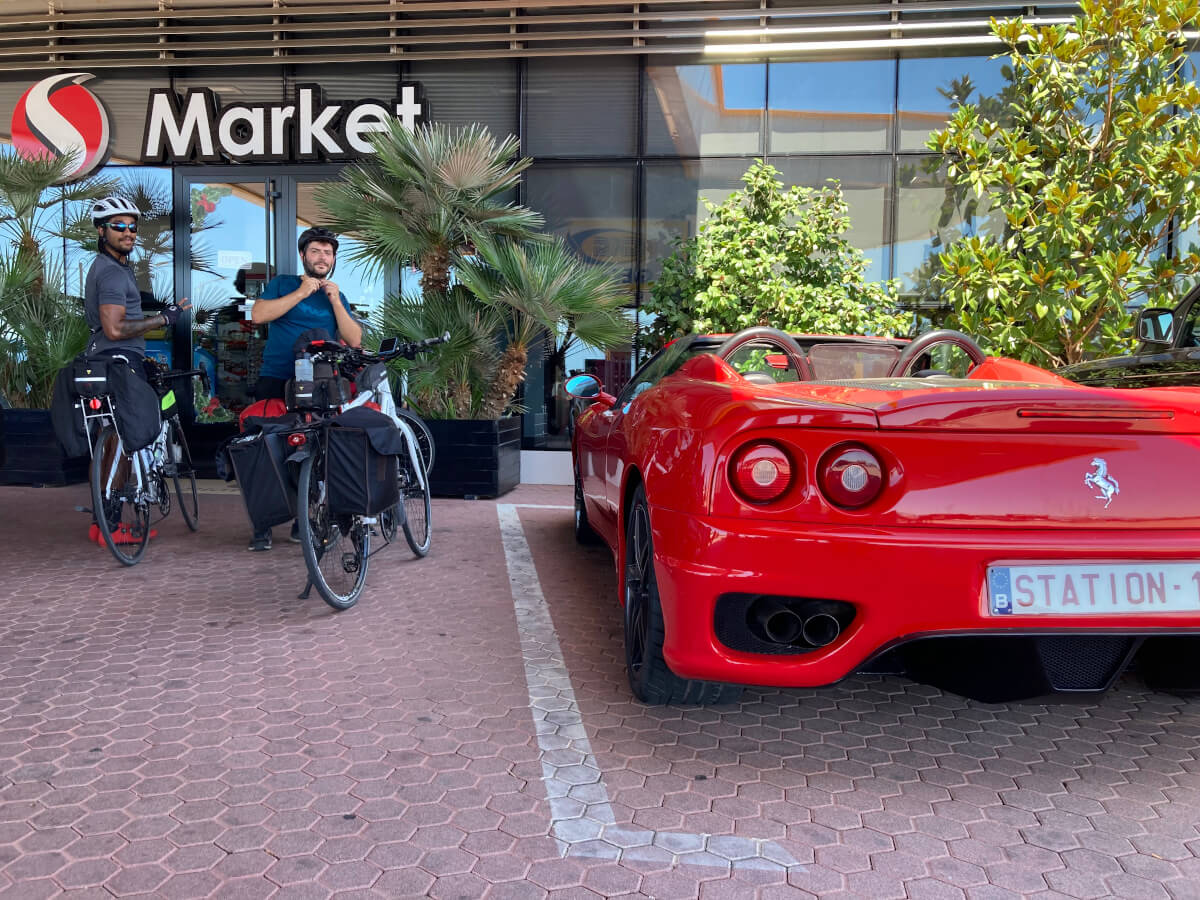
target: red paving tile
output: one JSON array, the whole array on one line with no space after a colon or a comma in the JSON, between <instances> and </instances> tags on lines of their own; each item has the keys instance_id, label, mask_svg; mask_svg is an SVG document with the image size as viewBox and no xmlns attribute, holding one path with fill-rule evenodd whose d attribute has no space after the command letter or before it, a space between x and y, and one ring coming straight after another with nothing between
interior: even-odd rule
<instances>
[{"instance_id":1,"label":"red paving tile","mask_svg":"<svg viewBox=\"0 0 1200 900\"><path fill-rule=\"evenodd\" d=\"M434 501L434 552L421 562L394 546L373 559L366 594L354 610L336 614L317 599L297 600L305 576L298 548L283 541L265 555L244 552L248 528L236 494L204 493L199 534L168 518L140 566L125 570L85 538L85 489L0 488L0 546L7 548L0 634L0 897L339 898L811 897L1194 897L1200 877L1200 702L1149 692L1129 678L1104 696L1049 703L983 705L896 678L860 677L823 690L747 691L741 704L717 709L641 707L625 685L613 565L606 551L574 545L567 509L519 508L520 535L529 548L561 658L538 658L527 682L531 634L519 629L496 501ZM569 506L570 489L523 485L498 503Z\"/></svg>"}]
</instances>

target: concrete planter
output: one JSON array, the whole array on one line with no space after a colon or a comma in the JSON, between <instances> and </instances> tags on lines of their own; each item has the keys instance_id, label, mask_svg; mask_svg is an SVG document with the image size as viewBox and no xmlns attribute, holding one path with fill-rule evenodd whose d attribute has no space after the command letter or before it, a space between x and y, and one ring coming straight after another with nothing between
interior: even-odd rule
<instances>
[{"instance_id":1,"label":"concrete planter","mask_svg":"<svg viewBox=\"0 0 1200 900\"><path fill-rule=\"evenodd\" d=\"M35 409L0 409L0 484L23 485L62 485L87 482L90 457L66 457L54 434L49 410Z\"/></svg>"},{"instance_id":2,"label":"concrete planter","mask_svg":"<svg viewBox=\"0 0 1200 900\"><path fill-rule=\"evenodd\" d=\"M425 420L433 436L436 450L434 467L430 475L432 493L436 496L475 498L490 498L502 495L516 486L520 480L521 418L513 416L495 420Z\"/></svg>"}]
</instances>

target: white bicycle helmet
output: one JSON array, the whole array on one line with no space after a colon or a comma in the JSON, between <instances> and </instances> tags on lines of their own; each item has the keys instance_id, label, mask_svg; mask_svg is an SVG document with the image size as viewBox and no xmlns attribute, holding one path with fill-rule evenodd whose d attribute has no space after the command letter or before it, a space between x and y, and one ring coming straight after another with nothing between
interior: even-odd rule
<instances>
[{"instance_id":1,"label":"white bicycle helmet","mask_svg":"<svg viewBox=\"0 0 1200 900\"><path fill-rule=\"evenodd\" d=\"M91 219L94 225L99 225L114 215L132 215L136 220L140 220L140 212L132 202L122 196L112 195L96 201L92 208Z\"/></svg>"}]
</instances>

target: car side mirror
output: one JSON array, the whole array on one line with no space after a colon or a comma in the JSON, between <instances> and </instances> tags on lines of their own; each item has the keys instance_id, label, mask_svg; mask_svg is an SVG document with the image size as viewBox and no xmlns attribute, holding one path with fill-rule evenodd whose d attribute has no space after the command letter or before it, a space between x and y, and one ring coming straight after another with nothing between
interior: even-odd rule
<instances>
[{"instance_id":1,"label":"car side mirror","mask_svg":"<svg viewBox=\"0 0 1200 900\"><path fill-rule=\"evenodd\" d=\"M568 378L563 386L563 390L573 399L605 403L611 406L616 401L613 396L604 392L602 383L599 378L591 374L583 373Z\"/></svg>"},{"instance_id":2,"label":"car side mirror","mask_svg":"<svg viewBox=\"0 0 1200 900\"><path fill-rule=\"evenodd\" d=\"M1139 313L1137 323L1137 335L1139 339L1147 343L1168 344L1172 343L1172 338L1174 315L1172 309L1158 308L1144 308Z\"/></svg>"},{"instance_id":3,"label":"car side mirror","mask_svg":"<svg viewBox=\"0 0 1200 900\"><path fill-rule=\"evenodd\" d=\"M576 399L595 399L603 390L602 382L595 376L591 374L579 374L568 378L563 387L566 393Z\"/></svg>"}]
</instances>

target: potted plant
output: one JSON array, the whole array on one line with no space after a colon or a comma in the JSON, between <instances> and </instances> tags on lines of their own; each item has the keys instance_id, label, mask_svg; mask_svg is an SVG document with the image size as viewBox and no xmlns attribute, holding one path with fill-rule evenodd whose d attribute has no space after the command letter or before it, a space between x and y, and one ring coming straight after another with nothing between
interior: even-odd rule
<instances>
[{"instance_id":1,"label":"potted plant","mask_svg":"<svg viewBox=\"0 0 1200 900\"><path fill-rule=\"evenodd\" d=\"M66 459L55 438L48 414L56 373L84 349L89 333L80 299L65 294L62 263L46 258L42 241L63 236L49 224L60 216L59 204L72 204L92 199L112 189L112 182L95 180L54 188L73 163L69 156L26 159L14 154L0 156L0 231L13 249L0 255L0 446L4 447L0 464L0 484L62 484L86 480L86 458Z\"/></svg>"},{"instance_id":2,"label":"potted plant","mask_svg":"<svg viewBox=\"0 0 1200 900\"><path fill-rule=\"evenodd\" d=\"M485 385L494 375L503 348L503 324L492 307L470 293L452 287L452 268L478 246L499 238L532 239L544 222L540 214L507 200L532 160L517 157L518 143L512 136L498 143L482 125L454 129L437 124L408 129L397 121L372 137L374 155L343 170L342 179L318 187L317 198L334 228L359 238L359 248L349 257L384 272L415 264L421 272L421 296L388 298L376 325L388 333L414 340L449 330L453 341L435 354L408 367L410 404L428 420L437 445L437 461L431 476L433 492L440 495L498 496L520 481L520 420L507 409L483 408Z\"/></svg>"}]
</instances>

